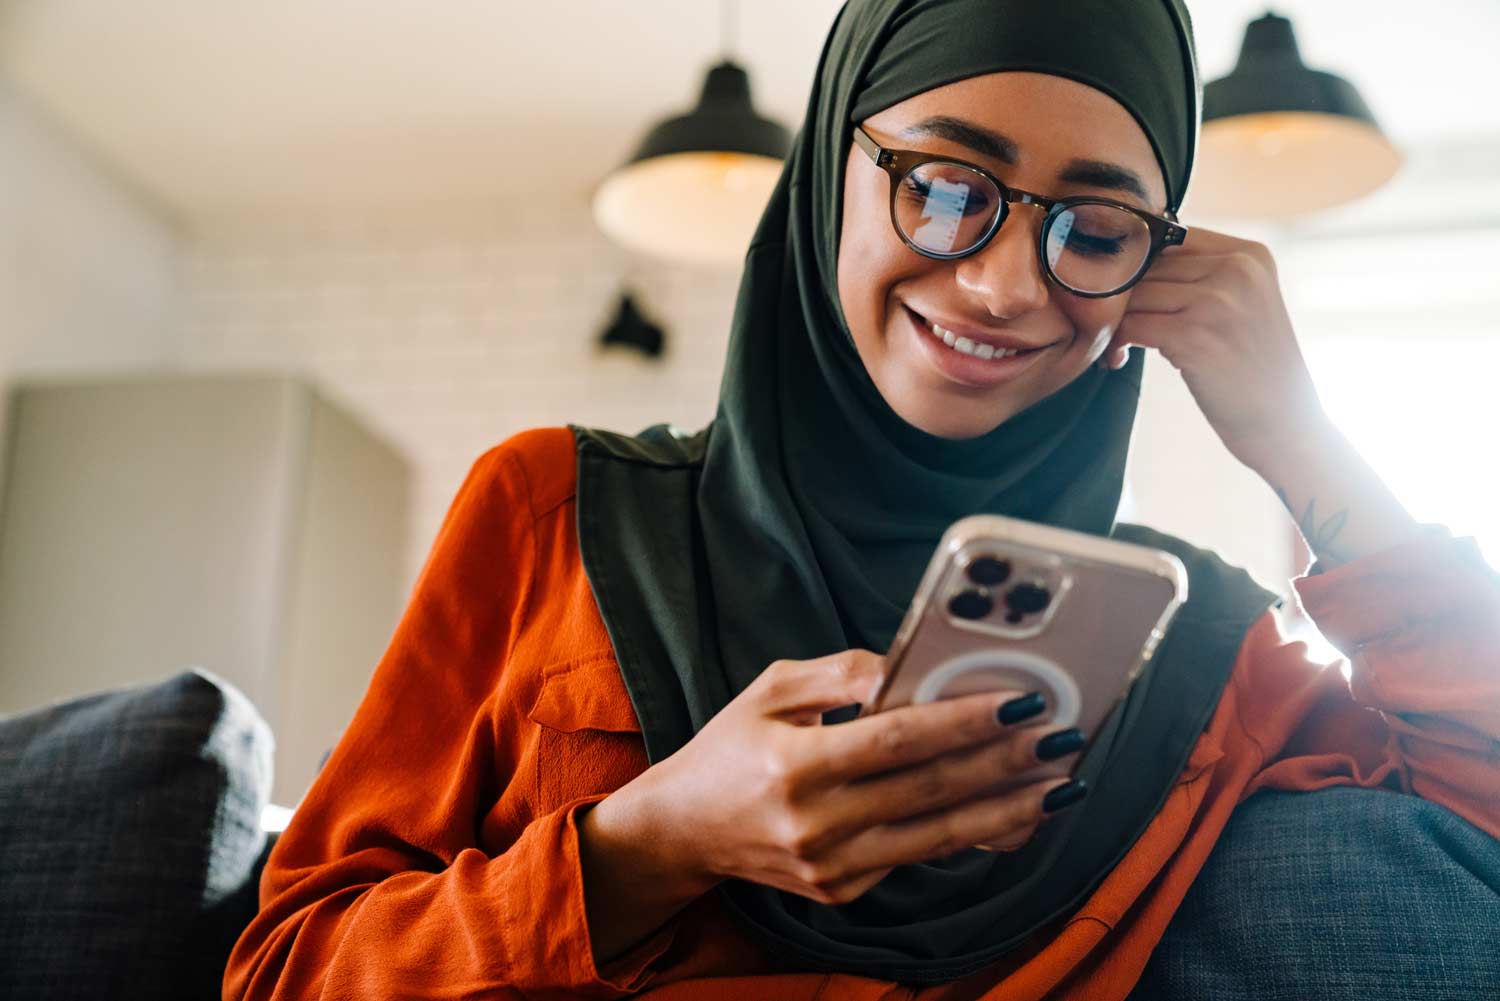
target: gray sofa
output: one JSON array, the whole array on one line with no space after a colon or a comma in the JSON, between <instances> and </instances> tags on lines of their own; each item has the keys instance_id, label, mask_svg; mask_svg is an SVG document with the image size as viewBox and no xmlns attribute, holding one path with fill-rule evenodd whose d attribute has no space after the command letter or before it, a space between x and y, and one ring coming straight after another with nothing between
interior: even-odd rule
<instances>
[{"instance_id":1,"label":"gray sofa","mask_svg":"<svg viewBox=\"0 0 1500 1001\"><path fill-rule=\"evenodd\" d=\"M95 694L0 719L0 997L42 1001L219 998L225 960L240 933L256 911L259 874L272 842L259 821L271 786L273 738L265 722L243 693L206 671L193 669L156 683Z\"/></svg>"}]
</instances>

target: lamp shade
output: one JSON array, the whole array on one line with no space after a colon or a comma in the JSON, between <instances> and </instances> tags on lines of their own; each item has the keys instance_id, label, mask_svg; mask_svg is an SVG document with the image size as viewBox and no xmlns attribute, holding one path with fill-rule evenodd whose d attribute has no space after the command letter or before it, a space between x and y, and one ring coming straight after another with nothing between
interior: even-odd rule
<instances>
[{"instance_id":1,"label":"lamp shade","mask_svg":"<svg viewBox=\"0 0 1500 1001\"><path fill-rule=\"evenodd\" d=\"M1236 66L1230 74L1205 85L1204 118L1197 169L1187 206L1194 212L1217 217L1280 221L1355 201L1384 185L1398 170L1403 159L1378 126L1368 106L1352 84L1336 75L1311 69L1302 62L1290 20L1269 13L1248 26Z\"/></svg>"},{"instance_id":2,"label":"lamp shade","mask_svg":"<svg viewBox=\"0 0 1500 1001\"><path fill-rule=\"evenodd\" d=\"M697 105L690 113L664 120L650 130L627 164L604 180L592 201L596 222L608 236L630 249L673 260L706 263L738 263L743 257L775 183L790 144L790 134L782 125L757 115L751 101L749 79L744 69L730 61L710 68Z\"/></svg>"}]
</instances>

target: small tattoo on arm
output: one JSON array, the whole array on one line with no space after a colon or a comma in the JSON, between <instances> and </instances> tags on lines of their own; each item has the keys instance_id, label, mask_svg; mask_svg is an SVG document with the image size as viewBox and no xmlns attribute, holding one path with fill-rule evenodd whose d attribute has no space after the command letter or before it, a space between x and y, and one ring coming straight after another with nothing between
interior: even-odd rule
<instances>
[{"instance_id":1,"label":"small tattoo on arm","mask_svg":"<svg viewBox=\"0 0 1500 1001\"><path fill-rule=\"evenodd\" d=\"M1335 542L1348 520L1348 509L1342 510L1328 517L1320 523L1317 518L1315 507L1315 498L1309 498L1301 516L1297 515L1290 498L1284 488L1276 487L1275 492L1286 508L1295 518L1299 530L1318 560L1329 566L1339 565L1349 561L1347 554L1335 546Z\"/></svg>"}]
</instances>

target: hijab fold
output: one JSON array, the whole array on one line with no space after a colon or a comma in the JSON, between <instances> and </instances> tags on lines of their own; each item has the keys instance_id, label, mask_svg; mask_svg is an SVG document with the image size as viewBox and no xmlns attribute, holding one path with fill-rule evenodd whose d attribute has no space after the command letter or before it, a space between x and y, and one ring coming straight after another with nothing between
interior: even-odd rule
<instances>
[{"instance_id":1,"label":"hijab fold","mask_svg":"<svg viewBox=\"0 0 1500 1001\"><path fill-rule=\"evenodd\" d=\"M759 885L730 882L720 890L728 907L769 944L801 965L921 984L949 981L993 962L1078 906L1154 817L1213 710L1245 632L1273 598L1242 573L1176 539L1115 522L1144 359L1138 351L1118 373L1094 368L983 437L943 439L908 425L886 404L858 358L839 305L836 277L843 172L853 123L934 86L983 73L1024 69L1074 78L1111 94L1141 123L1162 165L1171 209L1178 207L1190 173L1201 95L1186 9L1176 0L852 0L841 10L824 48L805 119L745 260L716 417L701 433L682 437L660 426L633 437L575 427L579 459L578 516L581 553L654 763L672 754L775 659L810 659L854 647L886 651L938 539L952 522L971 513L993 513L1159 546L1181 557L1190 571L1190 599L1154 658L1079 764L1093 791L1018 853L973 851L897 869L853 904L829 907Z\"/></svg>"}]
</instances>

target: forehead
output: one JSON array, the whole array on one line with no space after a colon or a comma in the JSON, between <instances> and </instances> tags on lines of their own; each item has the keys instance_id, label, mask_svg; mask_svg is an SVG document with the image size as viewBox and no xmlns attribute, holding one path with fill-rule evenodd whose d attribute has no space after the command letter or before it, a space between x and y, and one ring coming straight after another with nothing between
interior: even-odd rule
<instances>
[{"instance_id":1,"label":"forehead","mask_svg":"<svg viewBox=\"0 0 1500 1001\"><path fill-rule=\"evenodd\" d=\"M1069 160L1084 159L1113 163L1139 176L1153 206L1165 205L1165 184L1150 141L1132 114L1110 95L1083 83L1051 74L1010 71L971 77L925 91L872 115L866 124L894 136L913 124L935 116L959 118L1012 140L1017 162L1007 173L1013 177L1052 179ZM973 156L975 152L944 138L930 139L922 147L947 148Z\"/></svg>"}]
</instances>

